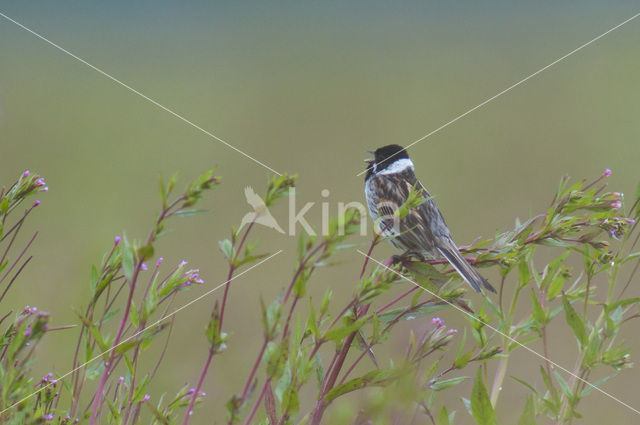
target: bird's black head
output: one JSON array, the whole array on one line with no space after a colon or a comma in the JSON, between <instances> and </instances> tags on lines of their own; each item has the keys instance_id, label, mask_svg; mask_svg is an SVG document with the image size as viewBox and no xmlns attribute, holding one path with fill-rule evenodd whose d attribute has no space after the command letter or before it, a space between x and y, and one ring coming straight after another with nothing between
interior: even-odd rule
<instances>
[{"instance_id":1,"label":"bird's black head","mask_svg":"<svg viewBox=\"0 0 640 425\"><path fill-rule=\"evenodd\" d=\"M402 159L409 159L409 156L406 150L401 146L395 144L391 144L379 148L374 151L368 151L374 155L374 160L368 161L367 174L365 180L377 172L379 172L387 168L396 161Z\"/></svg>"}]
</instances>

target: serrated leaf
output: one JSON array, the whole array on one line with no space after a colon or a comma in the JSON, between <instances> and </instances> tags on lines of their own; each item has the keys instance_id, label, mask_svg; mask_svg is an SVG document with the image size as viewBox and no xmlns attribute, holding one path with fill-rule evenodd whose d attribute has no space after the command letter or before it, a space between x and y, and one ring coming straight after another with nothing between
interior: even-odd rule
<instances>
[{"instance_id":1,"label":"serrated leaf","mask_svg":"<svg viewBox=\"0 0 640 425\"><path fill-rule=\"evenodd\" d=\"M565 294L563 294L562 299L563 306L565 313L565 317L568 325L570 326L579 342L581 347L584 347L587 342L587 335L585 330L585 326L583 321L576 311L574 310Z\"/></svg>"},{"instance_id":2,"label":"serrated leaf","mask_svg":"<svg viewBox=\"0 0 640 425\"><path fill-rule=\"evenodd\" d=\"M471 401L471 412L473 417L479 425L497 425L497 418L482 378L481 368L478 368L478 370L472 391Z\"/></svg>"},{"instance_id":3,"label":"serrated leaf","mask_svg":"<svg viewBox=\"0 0 640 425\"><path fill-rule=\"evenodd\" d=\"M548 321L546 314L538 300L536 292L532 288L531 292L532 308L532 313L533 317L537 324L537 325L541 327L545 325Z\"/></svg>"}]
</instances>

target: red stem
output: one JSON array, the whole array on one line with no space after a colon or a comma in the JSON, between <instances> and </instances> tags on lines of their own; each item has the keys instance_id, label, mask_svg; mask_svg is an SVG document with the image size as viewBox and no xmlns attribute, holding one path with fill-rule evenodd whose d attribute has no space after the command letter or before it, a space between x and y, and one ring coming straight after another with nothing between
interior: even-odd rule
<instances>
[{"instance_id":1,"label":"red stem","mask_svg":"<svg viewBox=\"0 0 640 425\"><path fill-rule=\"evenodd\" d=\"M121 323L118 331L110 349L109 359L105 363L105 367L96 393L94 397L90 421L90 425L95 425L98 414L104 395L104 387L111 371L111 367L116 353L115 347L117 347L124 332L126 324L129 319L131 305L136 287L137 279L142 266L142 261L137 261L130 283L130 289ZM170 210L185 198L180 196L171 205L164 209L158 218L154 227L147 238L146 245L150 245L155 240L156 230L158 226L167 216Z\"/></svg>"},{"instance_id":2,"label":"red stem","mask_svg":"<svg viewBox=\"0 0 640 425\"><path fill-rule=\"evenodd\" d=\"M219 331L221 331L228 294L233 274L236 268L235 263L251 229L258 217L258 213L255 213L254 218L245 231L243 236L232 257L229 261L230 265L220 310L219 321ZM192 410L199 393L204 380L216 351L211 347L209 350L209 354L204 366L197 385L189 403L189 406L185 414L183 421L183 425L187 425L191 416Z\"/></svg>"},{"instance_id":3,"label":"red stem","mask_svg":"<svg viewBox=\"0 0 640 425\"><path fill-rule=\"evenodd\" d=\"M269 377L263 386L259 396L250 414L245 421L244 425L250 425L252 420L256 413L265 394L267 388L270 382L270 378Z\"/></svg>"},{"instance_id":4,"label":"red stem","mask_svg":"<svg viewBox=\"0 0 640 425\"><path fill-rule=\"evenodd\" d=\"M254 217L244 233L244 234L234 254L232 259L230 259L230 266L228 275L224 290L223 299L221 305L219 325L219 330L221 330L223 322L224 314L230 286L230 282L233 274L235 270L235 263L242 248L246 240L249 233L258 217L258 213L255 213Z\"/></svg>"},{"instance_id":5,"label":"red stem","mask_svg":"<svg viewBox=\"0 0 640 425\"><path fill-rule=\"evenodd\" d=\"M253 366L242 393L242 400L244 400L247 395L252 382L255 375L258 369L263 356L267 346L267 340L265 339L262 346L257 358Z\"/></svg>"},{"instance_id":6,"label":"red stem","mask_svg":"<svg viewBox=\"0 0 640 425\"><path fill-rule=\"evenodd\" d=\"M183 425L187 425L193 411L193 407L202 386L210 365L215 352L212 348L210 348L207 360L203 369L192 397L189 404L183 421Z\"/></svg>"}]
</instances>

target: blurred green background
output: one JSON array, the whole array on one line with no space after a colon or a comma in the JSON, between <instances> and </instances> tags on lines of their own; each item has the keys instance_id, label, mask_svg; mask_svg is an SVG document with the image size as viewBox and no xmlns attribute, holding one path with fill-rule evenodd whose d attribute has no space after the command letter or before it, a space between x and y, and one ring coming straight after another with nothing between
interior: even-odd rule
<instances>
[{"instance_id":1,"label":"blurred green background","mask_svg":"<svg viewBox=\"0 0 640 425\"><path fill-rule=\"evenodd\" d=\"M1 11L279 171L300 173L297 205L316 201L307 218L319 230L321 190L328 189L334 215L337 202L363 201L361 169L367 150L389 143L408 144L638 12L637 2L504 1L412 2L179 2L0 1ZM225 263L216 245L248 210L242 188L252 186L261 193L271 173L0 17L0 183L9 184L26 169L42 174L50 187L27 227L41 231L32 252L36 256L2 306L2 312L29 304L51 312L56 325L77 323L73 309L85 305L91 263L97 263L119 233L140 239L148 233L158 205L157 175L179 171L183 183L214 164L225 181L205 203L214 213L172 222L173 232L162 240L155 252L176 263L183 259L201 270L207 285L182 295L183 303L225 280ZM593 179L607 167L612 169L611 187L632 197L639 179L640 135L640 17L410 149L419 177L434 194L459 244L512 227L514 219L546 208L562 174ZM229 351L215 360L204 389L209 395L190 423L203 424L225 416L224 401L241 388L262 337L257 305L261 296L269 299L285 285L294 264L295 239L261 227L255 230L263 251L285 250L284 254L233 282L227 325L232 336ZM217 293L179 314L164 368L150 392L155 401L164 392L172 394L186 382L194 383L207 353L203 327ZM38 372L68 372L77 331L70 330L47 337L39 350ZM333 287L338 296L350 294L363 259L356 252L343 254L344 264L323 272L313 280L314 292ZM636 422L636 414L596 392L581 407L585 424ZM639 371L634 368L602 387L633 406L639 407ZM509 423L522 409L522 387L507 381L510 390L501 397L497 412ZM525 352L515 354L511 372L537 381L538 359ZM573 340L552 334L551 358L571 368ZM447 394L450 406L458 410L457 423L472 423L456 391L471 391L469 384ZM288 208L284 201L272 213L284 221ZM394 251L386 245L376 252L380 259ZM464 322L453 312L444 315L454 324ZM640 346L636 340L632 358L637 358Z\"/></svg>"}]
</instances>

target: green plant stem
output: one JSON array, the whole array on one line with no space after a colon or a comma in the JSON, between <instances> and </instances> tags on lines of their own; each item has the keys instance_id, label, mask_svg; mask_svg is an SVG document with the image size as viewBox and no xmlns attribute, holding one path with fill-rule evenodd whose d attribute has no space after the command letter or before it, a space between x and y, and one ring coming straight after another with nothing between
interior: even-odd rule
<instances>
[{"instance_id":1,"label":"green plant stem","mask_svg":"<svg viewBox=\"0 0 640 425\"><path fill-rule=\"evenodd\" d=\"M572 409L571 402L566 395L562 394L562 404L558 418L557 425L562 425L566 423L566 419L570 419L573 415L571 414L570 409ZM576 382L576 377L580 371L585 350L581 349L577 358L575 365L568 382L568 387L573 390Z\"/></svg>"},{"instance_id":2,"label":"green plant stem","mask_svg":"<svg viewBox=\"0 0 640 425\"><path fill-rule=\"evenodd\" d=\"M493 407L495 407L497 403L498 399L507 370L509 356L505 356L500 359L498 366L495 373L490 396L490 400Z\"/></svg>"}]
</instances>

